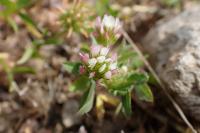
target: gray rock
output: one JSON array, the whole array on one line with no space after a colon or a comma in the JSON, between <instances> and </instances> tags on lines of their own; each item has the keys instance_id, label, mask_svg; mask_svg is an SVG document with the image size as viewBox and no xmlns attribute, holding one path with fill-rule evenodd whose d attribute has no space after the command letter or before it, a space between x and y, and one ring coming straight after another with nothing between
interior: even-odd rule
<instances>
[{"instance_id":1,"label":"gray rock","mask_svg":"<svg viewBox=\"0 0 200 133\"><path fill-rule=\"evenodd\" d=\"M65 102L64 107L62 113L63 123L66 128L69 128L77 124L81 123L81 119L80 115L77 114L77 113L79 109L79 105L77 101L73 99L69 99Z\"/></svg>"},{"instance_id":2,"label":"gray rock","mask_svg":"<svg viewBox=\"0 0 200 133\"><path fill-rule=\"evenodd\" d=\"M183 109L195 119L200 120L200 6L192 8L194 9L189 9L185 11L176 17L166 22L161 22L156 25L157 26L150 31L145 38L142 44L143 46L150 55L151 59L150 59L159 76L164 82L167 85L168 89L176 95L176 99L180 104Z\"/></svg>"}]
</instances>

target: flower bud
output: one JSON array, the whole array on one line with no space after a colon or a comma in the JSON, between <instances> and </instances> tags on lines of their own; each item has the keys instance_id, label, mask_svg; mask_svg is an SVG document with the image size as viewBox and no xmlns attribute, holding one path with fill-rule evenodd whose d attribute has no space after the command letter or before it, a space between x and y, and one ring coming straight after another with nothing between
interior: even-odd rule
<instances>
[{"instance_id":1,"label":"flower bud","mask_svg":"<svg viewBox=\"0 0 200 133\"><path fill-rule=\"evenodd\" d=\"M108 58L104 61L108 63L112 61L112 59L110 58Z\"/></svg>"},{"instance_id":2,"label":"flower bud","mask_svg":"<svg viewBox=\"0 0 200 133\"><path fill-rule=\"evenodd\" d=\"M101 46L99 45L94 45L94 43L91 47L91 52L92 56L97 56L99 53L101 49Z\"/></svg>"},{"instance_id":3,"label":"flower bud","mask_svg":"<svg viewBox=\"0 0 200 133\"><path fill-rule=\"evenodd\" d=\"M88 63L89 65L88 68L89 66L92 70L94 68L97 62L98 61L94 58L90 59L89 59Z\"/></svg>"},{"instance_id":4,"label":"flower bud","mask_svg":"<svg viewBox=\"0 0 200 133\"><path fill-rule=\"evenodd\" d=\"M85 67L84 66L80 66L79 71L80 74L84 74L86 71Z\"/></svg>"},{"instance_id":5,"label":"flower bud","mask_svg":"<svg viewBox=\"0 0 200 133\"><path fill-rule=\"evenodd\" d=\"M102 73L106 68L106 64L104 64L99 68L99 72Z\"/></svg>"},{"instance_id":6,"label":"flower bud","mask_svg":"<svg viewBox=\"0 0 200 133\"><path fill-rule=\"evenodd\" d=\"M80 55L81 61L86 64L87 64L89 59L89 55L87 54L85 54L79 53L79 57Z\"/></svg>"},{"instance_id":7,"label":"flower bud","mask_svg":"<svg viewBox=\"0 0 200 133\"><path fill-rule=\"evenodd\" d=\"M89 78L91 78L95 77L95 72L92 72L89 74Z\"/></svg>"},{"instance_id":8,"label":"flower bud","mask_svg":"<svg viewBox=\"0 0 200 133\"><path fill-rule=\"evenodd\" d=\"M99 56L98 58L97 56L97 60L99 63L103 63L105 60L106 59L105 56Z\"/></svg>"}]
</instances>

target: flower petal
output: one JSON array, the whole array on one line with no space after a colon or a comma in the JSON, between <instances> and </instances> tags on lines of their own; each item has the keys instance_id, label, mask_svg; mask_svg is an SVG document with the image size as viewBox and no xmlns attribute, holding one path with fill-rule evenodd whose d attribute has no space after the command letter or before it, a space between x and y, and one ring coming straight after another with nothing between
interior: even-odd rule
<instances>
[{"instance_id":1,"label":"flower petal","mask_svg":"<svg viewBox=\"0 0 200 133\"><path fill-rule=\"evenodd\" d=\"M86 64L88 63L89 58L89 54L87 54L79 53L79 55L81 59L82 62Z\"/></svg>"},{"instance_id":2,"label":"flower petal","mask_svg":"<svg viewBox=\"0 0 200 133\"><path fill-rule=\"evenodd\" d=\"M117 67L117 62L110 64L109 68L111 71L116 69Z\"/></svg>"},{"instance_id":3,"label":"flower petal","mask_svg":"<svg viewBox=\"0 0 200 133\"><path fill-rule=\"evenodd\" d=\"M102 49L101 47L100 55L105 56L108 54L109 50L109 48L103 47Z\"/></svg>"},{"instance_id":4,"label":"flower petal","mask_svg":"<svg viewBox=\"0 0 200 133\"><path fill-rule=\"evenodd\" d=\"M112 74L111 71L109 71L105 73L104 76L106 79L111 79Z\"/></svg>"},{"instance_id":5,"label":"flower petal","mask_svg":"<svg viewBox=\"0 0 200 133\"><path fill-rule=\"evenodd\" d=\"M98 61L94 58L91 59L90 58L88 62L89 66L87 67L94 68L97 62Z\"/></svg>"},{"instance_id":6,"label":"flower petal","mask_svg":"<svg viewBox=\"0 0 200 133\"><path fill-rule=\"evenodd\" d=\"M93 57L98 55L101 49L101 47L102 46L98 45L93 44L91 47L91 53Z\"/></svg>"}]
</instances>

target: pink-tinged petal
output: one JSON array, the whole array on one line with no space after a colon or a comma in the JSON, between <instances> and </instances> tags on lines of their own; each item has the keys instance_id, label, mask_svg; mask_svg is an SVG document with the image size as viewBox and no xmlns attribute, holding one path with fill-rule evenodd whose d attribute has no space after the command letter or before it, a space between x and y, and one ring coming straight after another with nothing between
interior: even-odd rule
<instances>
[{"instance_id":1,"label":"pink-tinged petal","mask_svg":"<svg viewBox=\"0 0 200 133\"><path fill-rule=\"evenodd\" d=\"M96 28L100 28L101 26L101 18L99 17L97 17L95 22L95 26Z\"/></svg>"},{"instance_id":2,"label":"pink-tinged petal","mask_svg":"<svg viewBox=\"0 0 200 133\"><path fill-rule=\"evenodd\" d=\"M115 34L116 39L118 39L121 35L122 34L119 33Z\"/></svg>"},{"instance_id":3,"label":"pink-tinged petal","mask_svg":"<svg viewBox=\"0 0 200 133\"><path fill-rule=\"evenodd\" d=\"M80 66L79 68L79 72L80 74L84 74L86 71L85 67L84 66Z\"/></svg>"},{"instance_id":4,"label":"pink-tinged petal","mask_svg":"<svg viewBox=\"0 0 200 133\"><path fill-rule=\"evenodd\" d=\"M79 53L79 55L81 59L82 62L86 64L88 63L89 58L89 54L87 54Z\"/></svg>"},{"instance_id":5,"label":"pink-tinged petal","mask_svg":"<svg viewBox=\"0 0 200 133\"><path fill-rule=\"evenodd\" d=\"M113 75L118 73L118 69L113 70L111 71Z\"/></svg>"},{"instance_id":6,"label":"pink-tinged petal","mask_svg":"<svg viewBox=\"0 0 200 133\"><path fill-rule=\"evenodd\" d=\"M101 23L100 32L102 34L104 34L104 27Z\"/></svg>"},{"instance_id":7,"label":"pink-tinged petal","mask_svg":"<svg viewBox=\"0 0 200 133\"><path fill-rule=\"evenodd\" d=\"M105 34L105 38L107 39L111 38L109 36L108 30Z\"/></svg>"},{"instance_id":8,"label":"pink-tinged petal","mask_svg":"<svg viewBox=\"0 0 200 133\"><path fill-rule=\"evenodd\" d=\"M117 53L113 53L111 57L113 63L114 62L117 60Z\"/></svg>"},{"instance_id":9,"label":"pink-tinged petal","mask_svg":"<svg viewBox=\"0 0 200 133\"><path fill-rule=\"evenodd\" d=\"M97 37L98 35L98 33L96 32L94 32L92 33L94 37Z\"/></svg>"},{"instance_id":10,"label":"pink-tinged petal","mask_svg":"<svg viewBox=\"0 0 200 133\"><path fill-rule=\"evenodd\" d=\"M120 32L121 32L122 28L119 24L118 26L115 27L113 31L114 34L116 34Z\"/></svg>"},{"instance_id":11,"label":"pink-tinged petal","mask_svg":"<svg viewBox=\"0 0 200 133\"><path fill-rule=\"evenodd\" d=\"M118 20L120 19L116 19L114 31L115 34L121 31L122 29L122 23Z\"/></svg>"},{"instance_id":12,"label":"pink-tinged petal","mask_svg":"<svg viewBox=\"0 0 200 133\"><path fill-rule=\"evenodd\" d=\"M111 79L112 75L111 71L109 71L105 73L104 76L106 79Z\"/></svg>"},{"instance_id":13,"label":"pink-tinged petal","mask_svg":"<svg viewBox=\"0 0 200 133\"><path fill-rule=\"evenodd\" d=\"M91 52L92 56L97 56L99 53L101 49L101 46L100 45L96 45L92 44L91 48Z\"/></svg>"},{"instance_id":14,"label":"pink-tinged petal","mask_svg":"<svg viewBox=\"0 0 200 133\"><path fill-rule=\"evenodd\" d=\"M95 77L95 72L92 72L89 74L89 78L91 78Z\"/></svg>"}]
</instances>

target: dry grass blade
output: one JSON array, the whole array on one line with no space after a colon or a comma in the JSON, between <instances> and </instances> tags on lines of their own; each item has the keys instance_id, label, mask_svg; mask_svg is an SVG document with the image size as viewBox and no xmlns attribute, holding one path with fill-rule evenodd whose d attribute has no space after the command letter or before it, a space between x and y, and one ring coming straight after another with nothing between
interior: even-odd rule
<instances>
[{"instance_id":1,"label":"dry grass blade","mask_svg":"<svg viewBox=\"0 0 200 133\"><path fill-rule=\"evenodd\" d=\"M149 63L145 58L141 51L139 49L135 44L127 33L127 32L123 30L122 33L123 31L123 35L126 40L130 43L133 48L138 54L140 58L141 58L145 65L149 70L151 73L155 78L158 83L163 90L166 95L172 103L175 108L183 120L192 131L192 132L197 133L197 132L194 128L193 126L189 121L185 115L182 110L179 106L167 91L164 85L157 75L155 71L153 69Z\"/></svg>"}]
</instances>

